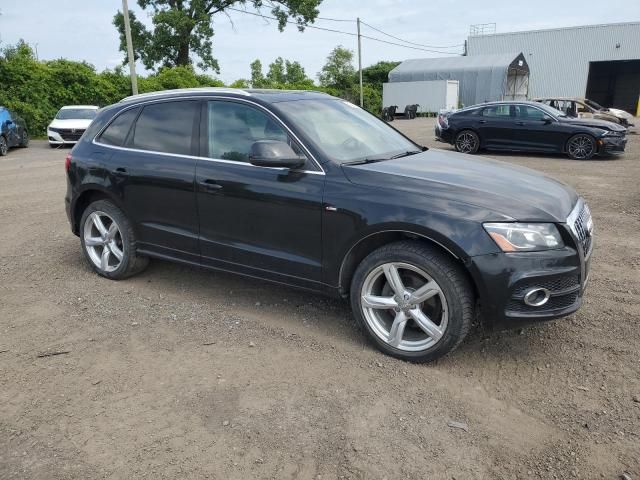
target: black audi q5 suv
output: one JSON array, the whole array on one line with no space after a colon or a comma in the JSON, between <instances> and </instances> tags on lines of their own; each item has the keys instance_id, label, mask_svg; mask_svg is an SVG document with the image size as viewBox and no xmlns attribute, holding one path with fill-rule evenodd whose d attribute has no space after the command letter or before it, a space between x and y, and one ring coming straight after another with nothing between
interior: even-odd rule
<instances>
[{"instance_id":1,"label":"black audi q5 suv","mask_svg":"<svg viewBox=\"0 0 640 480\"><path fill-rule=\"evenodd\" d=\"M162 92L131 97L101 110L67 158L66 209L73 233L79 236L86 260L98 274L117 281L141 271L153 257L239 274L349 299L353 313L373 344L388 354L411 361L430 361L450 352L464 339L476 314L481 313L484 323L505 328L566 316L580 307L588 277L593 227L589 208L573 189L540 173L487 159L422 147L374 116L344 100L315 92L217 89L213 88Z\"/></svg>"}]
</instances>

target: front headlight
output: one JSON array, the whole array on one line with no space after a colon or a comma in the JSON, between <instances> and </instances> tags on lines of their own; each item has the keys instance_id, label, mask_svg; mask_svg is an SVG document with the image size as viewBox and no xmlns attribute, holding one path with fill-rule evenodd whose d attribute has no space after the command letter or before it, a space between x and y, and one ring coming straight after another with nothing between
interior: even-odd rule
<instances>
[{"instance_id":1,"label":"front headlight","mask_svg":"<svg viewBox=\"0 0 640 480\"><path fill-rule=\"evenodd\" d=\"M563 247L564 243L556 226L551 223L485 223L483 226L487 232L500 248L505 252L535 251L555 249Z\"/></svg>"},{"instance_id":2,"label":"front headlight","mask_svg":"<svg viewBox=\"0 0 640 480\"><path fill-rule=\"evenodd\" d=\"M605 130L602 136L608 136L619 137L624 135L624 133L622 132L617 131Z\"/></svg>"}]
</instances>

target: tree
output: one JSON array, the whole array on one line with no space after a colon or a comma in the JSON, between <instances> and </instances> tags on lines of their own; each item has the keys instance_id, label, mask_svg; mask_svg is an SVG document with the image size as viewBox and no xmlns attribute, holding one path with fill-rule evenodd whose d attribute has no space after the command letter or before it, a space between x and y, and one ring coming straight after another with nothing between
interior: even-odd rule
<instances>
[{"instance_id":1,"label":"tree","mask_svg":"<svg viewBox=\"0 0 640 480\"><path fill-rule=\"evenodd\" d=\"M194 64L194 58L198 59L196 65L203 69L212 69L219 74L219 64L213 56L213 17L227 13L229 8L252 8L260 12L263 7L270 7L270 14L277 19L278 28L281 32L289 21L295 23L301 32L308 23L313 23L319 12L317 8L323 0L138 0L138 5L143 9L152 9L153 29L149 30L130 12L132 35L134 46L134 56L141 59L147 69L155 69L159 66L171 67ZM113 22L120 34L120 50L126 54L127 49L124 34L124 24L122 12L117 12Z\"/></svg>"},{"instance_id":2,"label":"tree","mask_svg":"<svg viewBox=\"0 0 640 480\"><path fill-rule=\"evenodd\" d=\"M377 63L362 69L363 79L363 83L368 83L377 88L382 89L382 84L388 82L388 73L402 62L395 61L381 61Z\"/></svg>"},{"instance_id":3,"label":"tree","mask_svg":"<svg viewBox=\"0 0 640 480\"><path fill-rule=\"evenodd\" d=\"M262 65L261 60L257 59L250 64L251 74L251 84L252 88L262 88L266 86L266 81L263 74L262 69Z\"/></svg>"},{"instance_id":4,"label":"tree","mask_svg":"<svg viewBox=\"0 0 640 480\"><path fill-rule=\"evenodd\" d=\"M281 85L287 83L286 78L285 65L284 61L282 57L278 57L276 60L269 65L269 69L267 73L266 78L270 84L275 85Z\"/></svg>"},{"instance_id":5,"label":"tree","mask_svg":"<svg viewBox=\"0 0 640 480\"><path fill-rule=\"evenodd\" d=\"M277 57L273 62L269 64L266 76L262 73L262 65L261 61L257 59L250 64L251 74L251 86L254 88L277 88L308 89L313 88L313 80L307 77L303 67L299 62L295 61L286 60L281 57Z\"/></svg>"},{"instance_id":6,"label":"tree","mask_svg":"<svg viewBox=\"0 0 640 480\"><path fill-rule=\"evenodd\" d=\"M325 87L330 87L345 91L349 90L355 82L354 78L356 72L352 62L354 56L353 52L339 45L331 51L324 66L318 76L321 85Z\"/></svg>"}]
</instances>

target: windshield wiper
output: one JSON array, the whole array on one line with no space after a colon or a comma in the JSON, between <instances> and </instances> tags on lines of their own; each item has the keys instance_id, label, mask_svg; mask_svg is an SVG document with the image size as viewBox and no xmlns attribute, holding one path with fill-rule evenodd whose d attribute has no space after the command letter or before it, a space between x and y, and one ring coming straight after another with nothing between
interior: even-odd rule
<instances>
[{"instance_id":1,"label":"windshield wiper","mask_svg":"<svg viewBox=\"0 0 640 480\"><path fill-rule=\"evenodd\" d=\"M390 157L388 158L391 159L395 159L404 157L421 153L421 151L417 150L415 151L408 151L397 154Z\"/></svg>"},{"instance_id":2,"label":"windshield wiper","mask_svg":"<svg viewBox=\"0 0 640 480\"><path fill-rule=\"evenodd\" d=\"M383 161L388 159L386 158L364 158L366 159L357 160L343 163L342 165L357 165L373 163Z\"/></svg>"}]
</instances>

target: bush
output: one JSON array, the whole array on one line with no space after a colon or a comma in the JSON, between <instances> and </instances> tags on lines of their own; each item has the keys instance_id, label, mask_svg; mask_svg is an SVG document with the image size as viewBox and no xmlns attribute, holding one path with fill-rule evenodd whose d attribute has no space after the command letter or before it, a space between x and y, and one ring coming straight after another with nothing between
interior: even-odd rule
<instances>
[{"instance_id":1,"label":"bush","mask_svg":"<svg viewBox=\"0 0 640 480\"><path fill-rule=\"evenodd\" d=\"M114 70L106 70L98 73L92 64L62 59L47 61L37 61L33 51L24 41L19 41L16 45L5 47L0 53L0 105L10 108L24 118L32 137L45 136L47 127L61 106L80 104L104 106L115 103L131 94L130 79L119 67ZM137 79L140 93L169 89L196 87L215 87L224 86L223 82L208 75L196 73L191 66L163 67L157 72ZM324 91L331 95L342 98L359 105L359 86L350 82L346 88L335 85L321 87L305 76L299 64L286 61L284 65L286 77L284 84L269 80L268 88ZM375 83L364 83L364 107L373 114L379 115L382 107L381 88ZM239 80L230 85L239 88L246 88L250 82L246 80ZM350 72L349 79L353 78Z\"/></svg>"}]
</instances>

